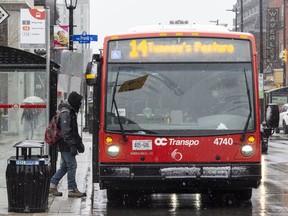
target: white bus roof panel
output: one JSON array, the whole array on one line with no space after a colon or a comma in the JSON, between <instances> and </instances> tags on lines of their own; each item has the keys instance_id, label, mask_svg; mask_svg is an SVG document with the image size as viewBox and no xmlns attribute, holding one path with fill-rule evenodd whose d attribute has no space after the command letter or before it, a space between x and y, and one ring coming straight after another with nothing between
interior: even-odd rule
<instances>
[{"instance_id":1,"label":"white bus roof panel","mask_svg":"<svg viewBox=\"0 0 288 216\"><path fill-rule=\"evenodd\" d=\"M220 25L211 25L185 24L172 24L170 25L152 25L140 26L136 26L129 28L127 32L131 33L148 32L174 32L176 31L187 32L229 32L228 28L225 27Z\"/></svg>"}]
</instances>

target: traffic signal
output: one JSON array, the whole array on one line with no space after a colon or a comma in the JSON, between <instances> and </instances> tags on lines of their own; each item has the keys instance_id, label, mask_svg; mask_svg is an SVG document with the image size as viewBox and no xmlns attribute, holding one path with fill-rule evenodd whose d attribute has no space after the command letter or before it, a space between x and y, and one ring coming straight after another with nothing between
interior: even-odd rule
<instances>
[{"instance_id":1,"label":"traffic signal","mask_svg":"<svg viewBox=\"0 0 288 216\"><path fill-rule=\"evenodd\" d=\"M282 52L282 58L283 62L287 62L287 51L285 48Z\"/></svg>"}]
</instances>

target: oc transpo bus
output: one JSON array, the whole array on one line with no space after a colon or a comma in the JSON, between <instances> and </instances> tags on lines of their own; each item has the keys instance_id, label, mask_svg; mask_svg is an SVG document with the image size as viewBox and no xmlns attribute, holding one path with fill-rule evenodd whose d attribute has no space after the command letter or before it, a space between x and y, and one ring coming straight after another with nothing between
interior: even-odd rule
<instances>
[{"instance_id":1,"label":"oc transpo bus","mask_svg":"<svg viewBox=\"0 0 288 216\"><path fill-rule=\"evenodd\" d=\"M133 28L127 33L104 37L103 51L92 65L93 70L86 72L87 84L94 87L93 136L93 182L98 182L101 189L107 189L107 197L109 201L119 200L129 194L154 193L209 193L212 198L227 193L235 195L239 200L249 200L252 195L252 188L257 188L261 182L260 113L258 93L258 78L255 40L250 33L231 32L220 26L180 25L160 25L145 27Z\"/></svg>"}]
</instances>

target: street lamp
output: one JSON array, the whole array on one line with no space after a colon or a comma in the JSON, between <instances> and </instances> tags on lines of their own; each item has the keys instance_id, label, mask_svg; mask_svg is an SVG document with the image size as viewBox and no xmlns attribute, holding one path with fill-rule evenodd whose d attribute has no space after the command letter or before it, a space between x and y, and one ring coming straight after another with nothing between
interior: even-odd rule
<instances>
[{"instance_id":1,"label":"street lamp","mask_svg":"<svg viewBox=\"0 0 288 216\"><path fill-rule=\"evenodd\" d=\"M77 0L65 0L66 7L69 11L69 50L73 51L73 30L74 26L73 21L73 11L77 6Z\"/></svg>"},{"instance_id":2,"label":"street lamp","mask_svg":"<svg viewBox=\"0 0 288 216\"><path fill-rule=\"evenodd\" d=\"M226 27L229 25L224 23L219 23L219 19L215 20L212 20L208 22L215 23L216 23L217 27L218 25Z\"/></svg>"},{"instance_id":3,"label":"street lamp","mask_svg":"<svg viewBox=\"0 0 288 216\"><path fill-rule=\"evenodd\" d=\"M215 25L219 25L219 20L218 19L216 20L212 20L208 22L215 23L217 24Z\"/></svg>"},{"instance_id":4,"label":"street lamp","mask_svg":"<svg viewBox=\"0 0 288 216\"><path fill-rule=\"evenodd\" d=\"M286 44L286 3L287 5L286 0L283 0L283 9L284 7L283 12L283 51L286 51L287 53ZM283 85L285 88L286 84L286 62L287 60L283 62Z\"/></svg>"}]
</instances>

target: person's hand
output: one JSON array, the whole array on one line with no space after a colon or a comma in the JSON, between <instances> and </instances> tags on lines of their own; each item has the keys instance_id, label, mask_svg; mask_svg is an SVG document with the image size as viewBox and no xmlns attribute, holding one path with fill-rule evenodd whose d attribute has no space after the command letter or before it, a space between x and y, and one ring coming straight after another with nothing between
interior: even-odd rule
<instances>
[{"instance_id":1,"label":"person's hand","mask_svg":"<svg viewBox=\"0 0 288 216\"><path fill-rule=\"evenodd\" d=\"M74 146L73 145L70 149L70 151L71 155L76 156L77 154L77 148Z\"/></svg>"},{"instance_id":2,"label":"person's hand","mask_svg":"<svg viewBox=\"0 0 288 216\"><path fill-rule=\"evenodd\" d=\"M85 147L82 141L81 141L78 147L78 151L79 153L83 153L85 151Z\"/></svg>"}]
</instances>

